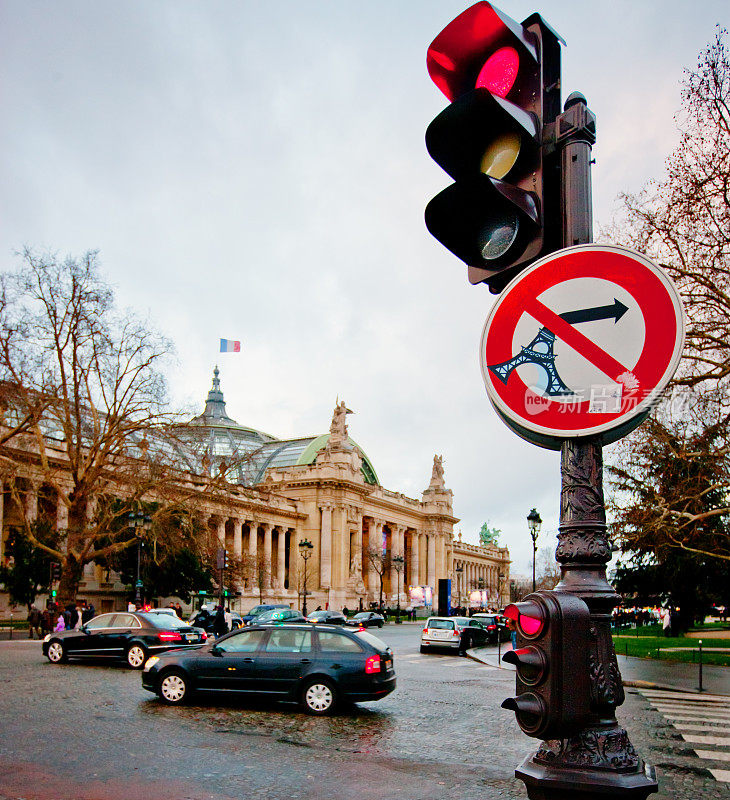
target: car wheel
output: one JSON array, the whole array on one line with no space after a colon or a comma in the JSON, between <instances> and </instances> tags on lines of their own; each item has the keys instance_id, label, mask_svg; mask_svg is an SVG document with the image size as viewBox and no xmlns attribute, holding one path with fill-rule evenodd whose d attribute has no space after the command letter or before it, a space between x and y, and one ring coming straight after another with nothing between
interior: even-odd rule
<instances>
[{"instance_id":1,"label":"car wheel","mask_svg":"<svg viewBox=\"0 0 730 800\"><path fill-rule=\"evenodd\" d=\"M326 679L318 678L314 678L307 681L302 688L301 701L305 711L309 714L323 716L332 712L336 706L337 698L337 693L333 684Z\"/></svg>"},{"instance_id":2,"label":"car wheel","mask_svg":"<svg viewBox=\"0 0 730 800\"><path fill-rule=\"evenodd\" d=\"M420 651L421 653L425 653L429 650L428 646L421 644L420 647Z\"/></svg>"},{"instance_id":3,"label":"car wheel","mask_svg":"<svg viewBox=\"0 0 730 800\"><path fill-rule=\"evenodd\" d=\"M67 660L67 656L64 648L61 642L57 640L54 640L50 642L47 653L47 657L51 663L58 664Z\"/></svg>"},{"instance_id":4,"label":"car wheel","mask_svg":"<svg viewBox=\"0 0 730 800\"><path fill-rule=\"evenodd\" d=\"M178 705L183 702L190 692L188 680L182 673L176 671L172 671L164 674L160 680L158 692L160 699L165 703L171 705Z\"/></svg>"},{"instance_id":5,"label":"car wheel","mask_svg":"<svg viewBox=\"0 0 730 800\"><path fill-rule=\"evenodd\" d=\"M384 624L382 621L379 621L377 624L378 629L382 628Z\"/></svg>"},{"instance_id":6,"label":"car wheel","mask_svg":"<svg viewBox=\"0 0 730 800\"><path fill-rule=\"evenodd\" d=\"M144 665L147 655L145 650L140 644L134 644L127 649L126 658L128 665L133 669L141 669Z\"/></svg>"}]
</instances>

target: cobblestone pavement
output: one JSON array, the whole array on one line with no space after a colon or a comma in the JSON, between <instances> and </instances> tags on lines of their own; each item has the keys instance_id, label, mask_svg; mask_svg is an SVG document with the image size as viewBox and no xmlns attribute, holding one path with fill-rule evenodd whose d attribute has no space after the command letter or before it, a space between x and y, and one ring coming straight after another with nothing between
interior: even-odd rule
<instances>
[{"instance_id":1,"label":"cobblestone pavement","mask_svg":"<svg viewBox=\"0 0 730 800\"><path fill-rule=\"evenodd\" d=\"M344 710L332 718L313 718L300 714L295 707L235 698L206 698L181 708L166 708L141 688L139 674L120 666L77 664L54 666L42 659L39 642L0 642L0 800L226 800L237 798L284 800L376 797L380 800L461 800L527 797L523 785L514 778L514 767L538 745L519 731L512 713L500 708L500 701L513 692L513 674L452 655L419 654L417 627L392 628L378 633L395 649L399 688L384 700ZM657 800L689 800L728 797L727 784L719 784L691 751L692 745L676 737L671 727L644 695L630 691L619 715L641 755L657 766L662 788Z\"/></svg>"}]
</instances>

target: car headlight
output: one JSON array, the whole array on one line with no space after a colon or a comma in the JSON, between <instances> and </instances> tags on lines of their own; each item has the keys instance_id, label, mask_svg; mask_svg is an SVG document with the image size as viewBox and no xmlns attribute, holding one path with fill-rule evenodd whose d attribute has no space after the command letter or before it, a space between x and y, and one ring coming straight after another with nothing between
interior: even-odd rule
<instances>
[{"instance_id":1,"label":"car headlight","mask_svg":"<svg viewBox=\"0 0 730 800\"><path fill-rule=\"evenodd\" d=\"M148 658L144 665L143 671L145 672L151 670L149 669L160 660L158 656L152 656Z\"/></svg>"},{"instance_id":2,"label":"car headlight","mask_svg":"<svg viewBox=\"0 0 730 800\"><path fill-rule=\"evenodd\" d=\"M48 634L44 637L43 642L45 643L49 642L51 638L51 634Z\"/></svg>"}]
</instances>

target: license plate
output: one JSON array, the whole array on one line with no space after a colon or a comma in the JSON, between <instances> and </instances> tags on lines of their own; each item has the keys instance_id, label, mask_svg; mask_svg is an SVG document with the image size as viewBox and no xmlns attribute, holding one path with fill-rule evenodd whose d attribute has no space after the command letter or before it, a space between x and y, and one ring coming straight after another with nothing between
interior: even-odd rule
<instances>
[{"instance_id":1,"label":"license plate","mask_svg":"<svg viewBox=\"0 0 730 800\"><path fill-rule=\"evenodd\" d=\"M452 633L451 631L441 630L431 630L431 636L435 638L442 639L446 639L451 637Z\"/></svg>"},{"instance_id":2,"label":"license plate","mask_svg":"<svg viewBox=\"0 0 730 800\"><path fill-rule=\"evenodd\" d=\"M197 635L195 634L189 634L191 633L187 634L186 633L185 637L187 641L193 641L197 639Z\"/></svg>"}]
</instances>

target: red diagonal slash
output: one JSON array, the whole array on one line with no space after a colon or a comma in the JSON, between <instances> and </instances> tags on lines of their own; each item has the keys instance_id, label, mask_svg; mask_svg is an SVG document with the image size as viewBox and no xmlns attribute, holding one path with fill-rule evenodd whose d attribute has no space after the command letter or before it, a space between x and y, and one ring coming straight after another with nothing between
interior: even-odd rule
<instances>
[{"instance_id":1,"label":"red diagonal slash","mask_svg":"<svg viewBox=\"0 0 730 800\"><path fill-rule=\"evenodd\" d=\"M525 303L524 311L528 313L556 336L589 361L611 379L615 382L620 383L619 376L629 371L628 369L592 341L538 300L534 298L528 298Z\"/></svg>"}]
</instances>

